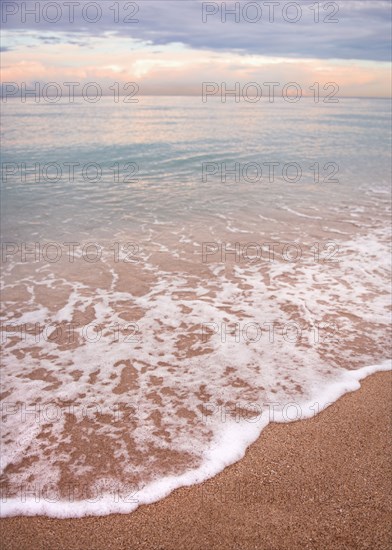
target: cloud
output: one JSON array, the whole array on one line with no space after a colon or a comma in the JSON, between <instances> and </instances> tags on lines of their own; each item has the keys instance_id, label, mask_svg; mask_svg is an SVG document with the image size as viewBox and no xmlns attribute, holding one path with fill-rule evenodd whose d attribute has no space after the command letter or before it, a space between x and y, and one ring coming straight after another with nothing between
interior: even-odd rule
<instances>
[{"instance_id":1,"label":"cloud","mask_svg":"<svg viewBox=\"0 0 392 550\"><path fill-rule=\"evenodd\" d=\"M358 61L307 59L276 58L225 52L179 49L175 52L165 46L158 56L153 49L127 51L115 44L115 49L100 47L82 49L72 44L55 45L25 52L22 61L17 51L8 53L8 67L3 67L3 82L27 82L30 89L37 80L44 85L49 82L57 82L63 88L65 82L80 82L77 94L89 82L99 82L104 94L111 94L110 89L114 82L119 82L122 90L127 82L137 82L141 95L193 95L200 96L203 82L215 82L220 86L224 81L229 89L233 89L238 81L242 89L249 82L256 82L267 93L265 82L280 82L277 93L289 82L296 82L301 86L304 95L312 95L311 86L316 82L320 83L321 95L325 95L322 87L331 81L339 85L339 96L388 96L390 92L387 64Z\"/></svg>"},{"instance_id":2,"label":"cloud","mask_svg":"<svg viewBox=\"0 0 392 550\"><path fill-rule=\"evenodd\" d=\"M225 2L228 7L243 10L246 5L254 9L258 6L264 10L262 20L252 24L240 17L239 23L227 15L227 23L222 23L222 1L207 4L215 13L202 23L202 0L139 0L138 23L124 23L124 17L130 13L118 12L119 23L114 23L110 8L132 6L132 2L101 2L102 18L91 25L76 12L73 24L63 18L50 25L40 11L37 24L31 14L23 24L20 11L9 17L3 31L4 59L8 69L3 70L3 80L18 82L39 82L94 81L101 82L108 88L112 82L137 82L143 94L200 94L202 81L227 82L228 87L237 83L276 81L283 83L296 81L306 90L314 83L338 82L341 96L377 96L386 97L390 94L389 39L389 2L379 1L353 0L341 2L320 2L319 24L314 22L314 12L309 9L316 2L301 0L290 2L291 8L295 4L301 8L303 16L299 23L290 23L284 20L282 8L288 2L280 2L273 23L269 22L266 1ZM323 23L326 16L337 18L338 23ZM331 9L336 3L340 10L333 14ZM78 1L80 6L99 3ZM292 8L285 16L293 17L295 13ZM55 2L40 2L39 7Z\"/></svg>"},{"instance_id":3,"label":"cloud","mask_svg":"<svg viewBox=\"0 0 392 550\"><path fill-rule=\"evenodd\" d=\"M70 22L69 11L62 2L61 17L56 23L49 23L48 19L57 17L55 12L43 12L41 6L37 16L39 21L35 22L33 15L26 15L24 24L22 20L22 5L14 15L8 15L4 29L19 29L25 32L39 32L44 42L44 33L74 35L73 40L83 45L86 36L102 36L106 33L145 42L157 46L180 43L192 49L283 57L333 59L356 59L380 61L390 60L390 2L382 0L341 0L333 2L318 2L320 7L319 22L315 22L314 2L309 0L298 0L294 2L280 2L274 9L274 22L269 21L271 2L260 0L250 1L204 2L200 0L141 0L132 3L88 2L100 6L99 20L92 22L98 15L93 6L83 14L81 1L75 9L74 21ZM226 22L222 22L223 15L222 4L228 9L237 9L237 16L227 14ZM293 19L298 11L302 17L297 23L291 23L286 19ZM262 16L258 22L249 23L257 14ZM37 2L30 0L26 3L29 10ZM207 4L209 10L219 10L211 15L206 15ZM113 9L114 3L120 7L117 15ZM336 23L324 22L325 19L338 19ZM126 22L127 19L138 19L138 23ZM202 19L204 3L205 23ZM4 0L3 7L8 3Z\"/></svg>"}]
</instances>

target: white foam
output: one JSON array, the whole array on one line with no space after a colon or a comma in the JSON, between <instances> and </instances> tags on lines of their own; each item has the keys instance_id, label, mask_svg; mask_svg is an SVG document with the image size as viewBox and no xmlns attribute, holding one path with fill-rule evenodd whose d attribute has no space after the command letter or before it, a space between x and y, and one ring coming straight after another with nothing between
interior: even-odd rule
<instances>
[{"instance_id":1,"label":"white foam","mask_svg":"<svg viewBox=\"0 0 392 550\"><path fill-rule=\"evenodd\" d=\"M294 210L289 207L285 206L282 206L281 208L286 211L295 215L299 217L317 220L321 220L324 218L317 216L310 216L306 214L302 213L299 212Z\"/></svg>"},{"instance_id":2,"label":"white foam","mask_svg":"<svg viewBox=\"0 0 392 550\"><path fill-rule=\"evenodd\" d=\"M137 404L131 422L115 429L110 422L92 422L90 429L94 437L109 439L114 452L110 459L112 480L120 463L125 480L135 475L143 481L137 494L138 501L126 502L102 491L100 501L50 502L29 497L25 501L9 498L2 506L2 515L23 515L42 514L65 517L133 511L138 505L162 498L176 487L201 482L240 458L270 420L281 422L290 420L287 407L294 402L293 411L300 406L301 418L309 417L346 393L359 388L359 380L373 372L391 367L385 363L364 368L357 368L386 355L386 328L388 324L389 259L386 234L380 231L345 242L345 253L338 264L309 263L289 264L280 260L262 267L235 265L232 273L218 265L210 266L211 277L190 277L189 273L167 272L154 265L145 265L153 279L144 295L118 291L113 281L107 288L89 289L81 283L66 281L68 300L53 318L57 321L68 321L76 312L95 311L94 323L107 327L99 341L83 341L81 329L76 330L82 341L77 347L63 348L53 341L43 340L34 345L35 355L29 352L30 343L8 341L4 351L3 388L11 394L3 402L31 404L70 401L82 408L94 403L106 411L112 410L121 398L116 391L125 361L131 366L137 383L122 399ZM59 484L59 451L63 463L68 464L76 480L89 470L97 484L102 483L91 464L83 457L75 462L70 448L61 452L54 442L69 442L71 437L63 415L44 431L44 423L39 424L39 434L29 422L21 422L18 414L10 414L4 426L5 454L3 466L20 463L21 458L35 458L8 477L15 486L29 482ZM125 324L120 314L127 305L137 308L140 341L114 340L108 325ZM269 342L268 325L289 323L294 319L300 321L304 331L304 342L290 342L277 332L275 342ZM224 407L258 405L262 411L257 420L234 420L217 403L223 403ZM160 452L166 449L187 456L188 463L176 466L175 476L162 473ZM312 342L316 326L325 319L339 322L338 340ZM264 328L260 340L236 339L236 326L242 331L248 321ZM143 460L138 464L124 439L132 435L134 447ZM362 343L360 355L354 353L357 336L368 338L371 349ZM203 340L201 322L216 329L208 341ZM212 408L214 414L203 419L198 407L205 403ZM154 415L159 412L165 436L158 435ZM112 280L116 280L116 265L107 264ZM61 280L54 275L45 279L48 286ZM41 311L46 323L54 324L47 311ZM191 421L180 413L184 410L195 414ZM147 399L153 389L160 401ZM267 404L275 403L273 418ZM77 380L71 375L74 370L81 371ZM51 390L51 379L61 384ZM46 372L44 377L34 376L38 370ZM26 354L24 362L19 359L20 353ZM23 303L18 306L23 316Z\"/></svg>"},{"instance_id":3,"label":"white foam","mask_svg":"<svg viewBox=\"0 0 392 550\"><path fill-rule=\"evenodd\" d=\"M226 428L204 453L202 464L198 468L177 476L168 476L149 484L138 492L126 496L123 500L138 500L133 502L113 502L113 494L100 494L99 502L80 501L71 503L66 501L48 502L41 498L38 503L35 498L26 498L22 504L19 499L10 499L1 505L1 517L7 517L21 515L27 516L42 515L57 518L75 518L90 515L100 516L116 513L130 513L143 504L150 504L168 496L171 492L180 487L198 484L218 474L228 466L243 458L247 449L260 435L262 431L271 421L278 422L290 422L287 416L277 412L271 420L270 412L264 412L256 422L228 422ZM347 393L359 389L361 380L372 374L383 371L391 370L392 365L390 360L377 365L367 366L357 370L349 371L342 370L340 377L329 384L314 395L314 400L301 404L301 419L314 417L316 412L320 412Z\"/></svg>"}]
</instances>

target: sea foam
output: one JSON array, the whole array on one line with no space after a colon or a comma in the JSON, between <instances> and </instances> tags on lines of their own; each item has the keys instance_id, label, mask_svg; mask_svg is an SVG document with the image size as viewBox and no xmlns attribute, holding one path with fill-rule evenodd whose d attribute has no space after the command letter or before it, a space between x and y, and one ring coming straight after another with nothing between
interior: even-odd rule
<instances>
[{"instance_id":1,"label":"sea foam","mask_svg":"<svg viewBox=\"0 0 392 550\"><path fill-rule=\"evenodd\" d=\"M271 422L290 422L289 418L281 413L274 414L272 420L270 412L264 412L255 424L244 421L228 423L226 427L216 440L213 440L203 454L202 464L196 470L191 470L179 476L168 476L149 484L139 491L114 498L113 492L106 494L102 492L94 498L85 501L69 502L62 500L57 501L54 495L41 496L41 498L25 496L22 503L20 498L9 499L1 505L1 517L7 517L21 515L27 516L42 515L57 518L75 518L89 515L98 516L119 513L129 513L137 509L140 505L153 503L167 496L177 488L198 484L218 474L228 466L243 458L248 447L257 440L263 429ZM315 411L321 412L345 394L359 389L361 380L374 373L391 370L392 364L390 360L377 365L368 366L352 371L342 371L340 377L323 388L315 395L315 401L310 401L301 405L301 419L311 418L315 416Z\"/></svg>"}]
</instances>

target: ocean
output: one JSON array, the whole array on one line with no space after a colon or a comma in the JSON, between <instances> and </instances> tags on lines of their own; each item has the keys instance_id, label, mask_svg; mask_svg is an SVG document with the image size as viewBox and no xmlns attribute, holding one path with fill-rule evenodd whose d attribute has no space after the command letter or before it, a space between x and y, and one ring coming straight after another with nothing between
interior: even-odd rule
<instances>
[{"instance_id":1,"label":"ocean","mask_svg":"<svg viewBox=\"0 0 392 550\"><path fill-rule=\"evenodd\" d=\"M269 422L291 422L314 416L343 394L359 388L359 381L370 373L390 368L390 114L390 100L341 98L338 103L315 102L311 97L292 104L281 99L251 103L192 97L145 97L134 103L115 102L109 96L92 105L77 97L74 104L9 100L3 104L1 202L2 224L2 435L2 514L65 517L130 512L142 504L160 500L177 487L203 482L240 458Z\"/></svg>"}]
</instances>

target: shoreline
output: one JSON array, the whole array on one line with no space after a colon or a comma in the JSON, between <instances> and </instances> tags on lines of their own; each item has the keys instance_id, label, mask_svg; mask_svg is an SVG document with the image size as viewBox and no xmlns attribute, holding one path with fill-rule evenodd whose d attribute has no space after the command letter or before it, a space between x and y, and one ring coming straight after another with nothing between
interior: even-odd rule
<instances>
[{"instance_id":1,"label":"shoreline","mask_svg":"<svg viewBox=\"0 0 392 550\"><path fill-rule=\"evenodd\" d=\"M34 539L34 548L110 549L115 548L162 550L211 548L239 550L299 548L362 548L383 549L392 543L392 530L389 518L392 510L392 458L390 454L392 439L391 411L392 395L392 371L374 373L362 381L360 389L347 393L315 417L286 424L270 423L247 451L245 457L203 483L177 489L165 498L150 505L142 505L130 514L85 517L80 519L55 519L42 516L1 518L3 549L31 548L30 540Z\"/></svg>"}]
</instances>

